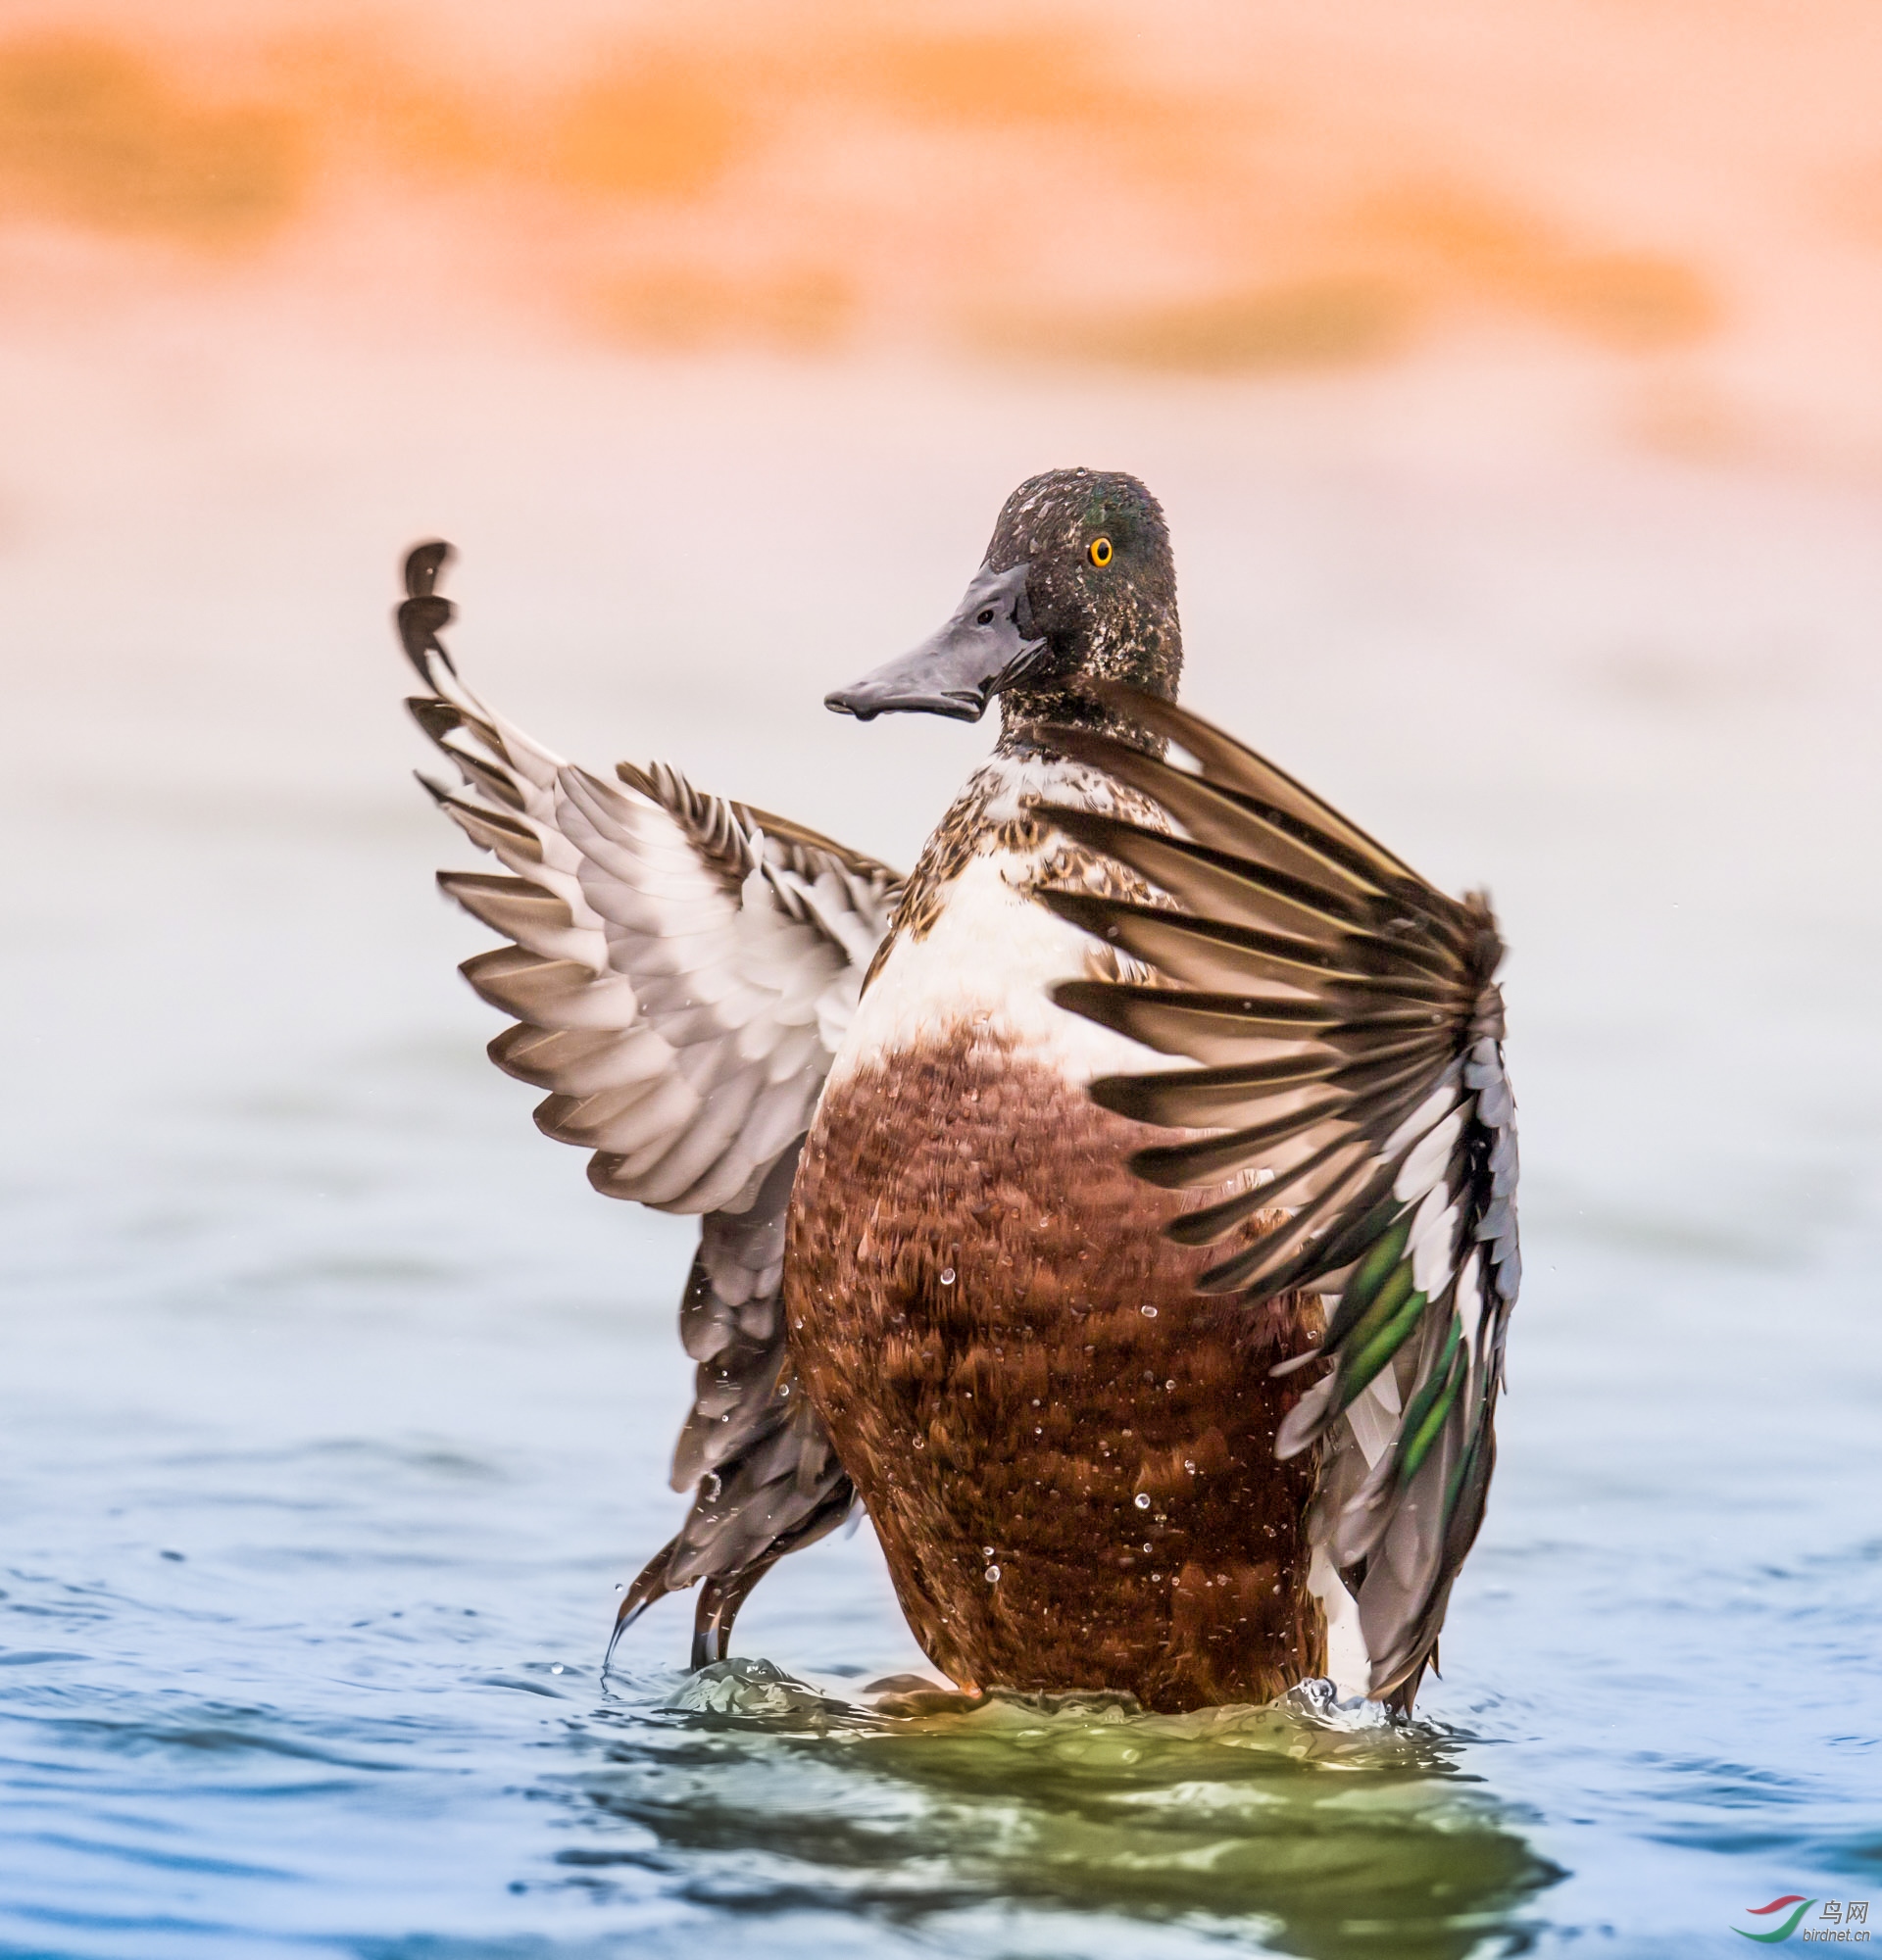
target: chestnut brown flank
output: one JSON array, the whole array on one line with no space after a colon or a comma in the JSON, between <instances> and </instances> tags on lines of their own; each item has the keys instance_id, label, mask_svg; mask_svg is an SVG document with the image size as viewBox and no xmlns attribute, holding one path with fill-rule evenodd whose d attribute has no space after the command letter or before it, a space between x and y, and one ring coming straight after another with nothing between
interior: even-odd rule
<instances>
[{"instance_id":1,"label":"chestnut brown flank","mask_svg":"<svg viewBox=\"0 0 1882 1960\"><path fill-rule=\"evenodd\" d=\"M1180 1249L1160 1234L1178 1200L1134 1179L1124 1166L1132 1148L1170 1137L1100 1110L1074 1086L984 1031L964 1029L956 1039L855 1073L825 1093L802 1157L789 1213L785 1301L795 1365L869 1509L910 1625L929 1656L958 1684L1041 1690L1124 1689L1155 1710L1266 1699L1325 1668L1323 1613L1308 1591L1305 1517L1315 1476L1315 1452L1277 1464L1273 1437L1305 1378L1269 1379L1271 1365L1318 1339L1318 1302L1292 1296L1258 1311L1193 1293L1194 1278L1223 1250Z\"/></svg>"}]
</instances>

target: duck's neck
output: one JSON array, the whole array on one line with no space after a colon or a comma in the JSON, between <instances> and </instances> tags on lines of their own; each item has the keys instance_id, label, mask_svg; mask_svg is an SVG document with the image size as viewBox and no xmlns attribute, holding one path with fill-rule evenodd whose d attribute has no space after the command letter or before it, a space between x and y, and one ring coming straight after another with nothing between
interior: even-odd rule
<instances>
[{"instance_id":1,"label":"duck's neck","mask_svg":"<svg viewBox=\"0 0 1882 1960\"><path fill-rule=\"evenodd\" d=\"M1166 741L1134 719L1087 696L1065 691L1029 693L1015 700L1001 699L1002 728L994 754L1009 757L1062 754L1054 741L1054 729L1065 728L1098 732L1133 748L1161 758L1165 753Z\"/></svg>"},{"instance_id":2,"label":"duck's neck","mask_svg":"<svg viewBox=\"0 0 1882 1960\"><path fill-rule=\"evenodd\" d=\"M1003 727L996 753L1052 752L1055 727L1096 731L1160 758L1167 745L1127 712L1099 699L1094 683L1118 684L1175 702L1182 668L1182 640L1172 593L1159 596L1133 588L1119 591L1116 604L1073 633L1052 634L1048 619L1039 624L1050 636L1046 659L1035 683L999 696Z\"/></svg>"}]
</instances>

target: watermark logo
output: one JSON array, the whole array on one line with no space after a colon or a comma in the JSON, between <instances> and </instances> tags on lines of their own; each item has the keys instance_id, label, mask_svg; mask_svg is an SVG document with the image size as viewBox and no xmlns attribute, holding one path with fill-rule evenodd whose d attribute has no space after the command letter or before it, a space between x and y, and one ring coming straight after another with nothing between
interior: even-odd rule
<instances>
[{"instance_id":1,"label":"watermark logo","mask_svg":"<svg viewBox=\"0 0 1882 1960\"><path fill-rule=\"evenodd\" d=\"M1801 1931L1802 1941L1859 1943L1868 1941L1868 1900L1823 1900L1816 1922ZM1781 1943L1795 1936L1817 1900L1794 1893L1782 1895L1761 1906L1746 1909L1746 1917L1772 1921L1766 1929L1732 1928L1741 1936L1762 1943Z\"/></svg>"}]
</instances>

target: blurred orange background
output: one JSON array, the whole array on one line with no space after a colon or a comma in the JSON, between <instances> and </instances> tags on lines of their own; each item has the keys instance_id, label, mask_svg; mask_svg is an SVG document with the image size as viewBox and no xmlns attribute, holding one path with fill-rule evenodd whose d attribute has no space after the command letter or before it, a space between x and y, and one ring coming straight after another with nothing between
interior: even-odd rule
<instances>
[{"instance_id":1,"label":"blurred orange background","mask_svg":"<svg viewBox=\"0 0 1882 1960\"><path fill-rule=\"evenodd\" d=\"M0 36L0 318L117 307L130 294L187 288L279 298L439 335L486 325L643 352L755 347L820 359L889 348L1000 367L1327 378L1450 358L1575 363L1595 372L1607 422L1621 439L1693 456L1779 456L1866 471L1882 464L1882 12L1860 0L1671 0L1268 7L737 5L486 7L11 1Z\"/></svg>"}]
</instances>

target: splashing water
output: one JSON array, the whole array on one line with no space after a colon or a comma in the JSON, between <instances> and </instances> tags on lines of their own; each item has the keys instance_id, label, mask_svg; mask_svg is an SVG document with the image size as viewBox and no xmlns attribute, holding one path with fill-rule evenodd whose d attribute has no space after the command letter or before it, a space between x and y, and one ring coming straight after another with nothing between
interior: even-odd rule
<instances>
[{"instance_id":1,"label":"splashing water","mask_svg":"<svg viewBox=\"0 0 1882 1960\"><path fill-rule=\"evenodd\" d=\"M1337 1702L1329 1683L1308 1683L1273 1706L1151 1716L1116 1694L966 1694L901 1687L865 1704L849 1703L762 1661L733 1659L705 1669L667 1699L653 1724L637 1710L597 1716L593 1732L606 1763L578 1774L574 1788L599 1816L588 1835L631 1825L677 1848L700 1831L732 1832L763 1850L760 1879L746 1872L741 1909L761 1911L766 1896L809 1898L851 1914L918 1919L938 1940L990 1907L1045 1924L1070 1910L1102 1950L1203 1950L1236 1933L1310 1954L1464 1955L1560 1874L1526 1845L1495 1798L1458 1768L1459 1741L1429 1724L1393 1724L1372 1704ZM608 1855L597 1840L582 1854L599 1870Z\"/></svg>"}]
</instances>

